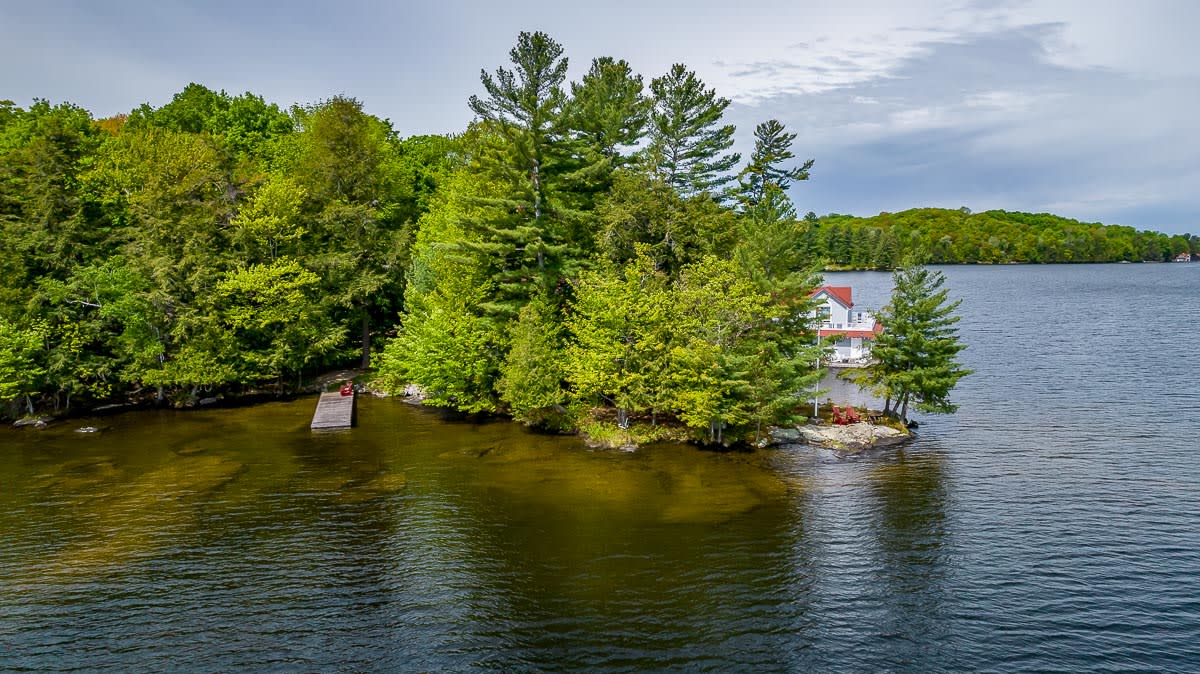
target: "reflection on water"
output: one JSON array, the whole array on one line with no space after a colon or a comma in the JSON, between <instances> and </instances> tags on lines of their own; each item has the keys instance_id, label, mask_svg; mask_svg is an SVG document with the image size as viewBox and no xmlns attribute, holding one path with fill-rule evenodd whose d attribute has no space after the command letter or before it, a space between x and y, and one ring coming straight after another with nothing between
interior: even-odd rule
<instances>
[{"instance_id":1,"label":"reflection on water","mask_svg":"<svg viewBox=\"0 0 1200 674\"><path fill-rule=\"evenodd\" d=\"M348 433L310 434L302 423L312 401L186 415L152 412L115 417L106 432L85 438L65 428L11 436L17 443L2 468L19 490L5 494L3 524L17 542L0 556L0 581L16 600L0 640L19 664L48 666L31 628L67 625L71 644L62 654L88 665L154 665L154 653L179 648L198 664L217 669L270 661L270 635L281 629L296 639L299 661L318 666L335 662L441 669L477 664L508 670L589 665L612 668L809 662L803 632L819 628L810 611L818 570L806 539L795 504L810 499L812 462L832 460L806 451L714 452L670 444L629 452L590 450L574 439L531 434L512 424L451 422L395 401L361 400L361 426ZM189 629L163 629L155 617L185 607ZM197 434L198 422L212 425L214 434ZM230 622L240 625L234 638L225 632Z\"/></svg>"},{"instance_id":2,"label":"reflection on water","mask_svg":"<svg viewBox=\"0 0 1200 674\"><path fill-rule=\"evenodd\" d=\"M395 401L360 399L359 426L348 432L311 434L312 399L242 409L127 414L38 431L0 432L0 670L272 670L429 671L488 670L720 671L1178 670L1200 660L1200 478L1194 455L1200 388L1158 376L1164 363L1184 362L1200 336L1196 324L1142 335L1142 350L1129 353L1127 320L1145 325L1200 294L1200 274L1130 265L1104 268L951 269L950 287L964 298L965 364L977 373L962 383L958 416L922 419L921 437L904 448L845 458L800 447L746 452L707 452L688 447L656 446L629 453L588 449L574 439L531 434L513 423L454 420ZM1087 341L1043 343L1042 357L1030 365L1027 347L1051 318L1089 325ZM887 288L886 274L838 281L874 307ZM1055 287L1062 303L1030 306L1030 292ZM75 434L74 425L96 425L100 433Z\"/></svg>"}]
</instances>

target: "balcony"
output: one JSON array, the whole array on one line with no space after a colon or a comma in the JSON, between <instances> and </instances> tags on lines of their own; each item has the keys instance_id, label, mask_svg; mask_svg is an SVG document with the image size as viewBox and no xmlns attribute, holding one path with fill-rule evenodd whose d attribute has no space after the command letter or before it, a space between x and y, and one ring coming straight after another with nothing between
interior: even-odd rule
<instances>
[{"instance_id":1,"label":"balcony","mask_svg":"<svg viewBox=\"0 0 1200 674\"><path fill-rule=\"evenodd\" d=\"M874 330L876 322L872 317L861 321L849 322L850 323L826 321L821 323L820 328L822 330L869 331Z\"/></svg>"}]
</instances>

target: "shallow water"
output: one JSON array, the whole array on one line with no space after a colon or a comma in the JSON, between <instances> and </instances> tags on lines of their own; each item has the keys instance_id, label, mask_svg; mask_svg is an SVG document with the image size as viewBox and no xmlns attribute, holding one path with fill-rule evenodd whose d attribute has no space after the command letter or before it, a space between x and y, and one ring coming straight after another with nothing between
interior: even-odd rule
<instances>
[{"instance_id":1,"label":"shallow water","mask_svg":"<svg viewBox=\"0 0 1200 674\"><path fill-rule=\"evenodd\" d=\"M1200 380L1196 377L1200 265L1114 265L1110 266L946 268L951 292L962 299L964 362L978 372L959 386L957 416L922 418L921 438L906 448L846 460L806 448L720 453L663 445L630 453L590 450L574 439L535 435L509 423L470 423L390 400L360 399L359 425L350 431L314 434L306 428L316 399L230 410L132 413L44 429L0 432L0 670L608 670L1194 670L1200 663L1200 470L1193 456L1200 430ZM830 283L854 286L859 305L884 303L891 277L884 274L830 274ZM103 428L99 434L74 433L85 424Z\"/></svg>"}]
</instances>

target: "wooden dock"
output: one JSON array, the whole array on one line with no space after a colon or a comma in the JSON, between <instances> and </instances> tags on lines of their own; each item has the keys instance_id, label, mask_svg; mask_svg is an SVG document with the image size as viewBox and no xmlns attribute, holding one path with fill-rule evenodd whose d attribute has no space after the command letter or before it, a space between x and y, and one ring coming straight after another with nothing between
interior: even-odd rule
<instances>
[{"instance_id":1,"label":"wooden dock","mask_svg":"<svg viewBox=\"0 0 1200 674\"><path fill-rule=\"evenodd\" d=\"M355 399L354 394L344 396L338 391L321 393L310 427L313 430L350 428L353 422Z\"/></svg>"}]
</instances>

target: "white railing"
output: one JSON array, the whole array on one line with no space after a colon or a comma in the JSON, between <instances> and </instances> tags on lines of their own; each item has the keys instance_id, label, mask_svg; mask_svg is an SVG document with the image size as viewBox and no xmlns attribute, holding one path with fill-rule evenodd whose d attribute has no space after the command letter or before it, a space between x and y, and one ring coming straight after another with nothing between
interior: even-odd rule
<instances>
[{"instance_id":1,"label":"white railing","mask_svg":"<svg viewBox=\"0 0 1200 674\"><path fill-rule=\"evenodd\" d=\"M820 330L873 330L877 322L873 321L853 322L847 323L827 322L821 323Z\"/></svg>"}]
</instances>

